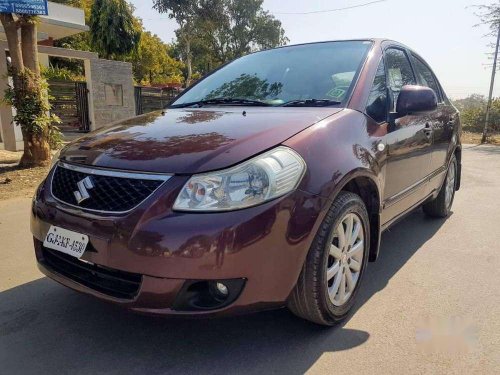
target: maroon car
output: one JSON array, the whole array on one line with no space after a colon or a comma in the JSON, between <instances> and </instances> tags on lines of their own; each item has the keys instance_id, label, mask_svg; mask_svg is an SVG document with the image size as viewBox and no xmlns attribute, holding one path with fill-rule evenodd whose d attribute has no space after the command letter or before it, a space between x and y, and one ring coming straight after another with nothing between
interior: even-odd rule
<instances>
[{"instance_id":1,"label":"maroon car","mask_svg":"<svg viewBox=\"0 0 500 375\"><path fill-rule=\"evenodd\" d=\"M397 42L374 39L303 44L254 53L225 65L184 92L164 111L144 115L86 136L67 145L56 158L48 176L38 189L33 201L31 223L39 269L49 277L69 287L121 305L138 312L177 315L213 315L232 314L287 306L297 315L322 325L332 325L345 317L354 304L367 264L377 259L382 232L407 213L421 206L427 215L441 218L449 215L455 192L460 186L461 160L460 119L431 69L419 55Z\"/></svg>"}]
</instances>

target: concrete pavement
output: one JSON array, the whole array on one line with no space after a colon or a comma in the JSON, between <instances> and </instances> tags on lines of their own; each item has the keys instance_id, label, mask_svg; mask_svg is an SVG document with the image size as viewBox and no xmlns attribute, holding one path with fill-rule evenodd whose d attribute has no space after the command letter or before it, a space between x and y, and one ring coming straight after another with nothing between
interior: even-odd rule
<instances>
[{"instance_id":1,"label":"concrete pavement","mask_svg":"<svg viewBox=\"0 0 500 375\"><path fill-rule=\"evenodd\" d=\"M369 265L354 314L342 325L329 330L295 318L285 310L217 320L174 320L138 316L67 289L42 276L35 267L28 221L29 199L0 201L0 374L79 374L250 373L319 373L346 374L351 373L410 374L498 374L500 370L500 146L466 146L463 156L463 187L456 197L452 216L446 220L430 220L418 210L383 235L381 256L378 262Z\"/></svg>"}]
</instances>

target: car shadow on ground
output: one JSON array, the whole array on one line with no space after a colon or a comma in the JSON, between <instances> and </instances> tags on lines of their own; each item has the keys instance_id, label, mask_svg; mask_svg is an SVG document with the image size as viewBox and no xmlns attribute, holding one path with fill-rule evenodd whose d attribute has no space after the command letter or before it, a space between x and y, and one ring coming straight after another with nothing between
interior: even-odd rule
<instances>
[{"instance_id":1,"label":"car shadow on ground","mask_svg":"<svg viewBox=\"0 0 500 375\"><path fill-rule=\"evenodd\" d=\"M154 318L136 315L64 288L46 277L0 293L0 361L3 373L59 373L141 373L274 373L302 374L310 368L323 353L346 350L363 344L370 338L369 332L345 328L345 323L330 330L295 318L285 309L232 318L203 320L171 319ZM375 294L386 287L388 282L421 247L438 231L444 220L430 220L418 210L384 234L381 254L378 262L369 265L355 310L359 310Z\"/></svg>"}]
</instances>

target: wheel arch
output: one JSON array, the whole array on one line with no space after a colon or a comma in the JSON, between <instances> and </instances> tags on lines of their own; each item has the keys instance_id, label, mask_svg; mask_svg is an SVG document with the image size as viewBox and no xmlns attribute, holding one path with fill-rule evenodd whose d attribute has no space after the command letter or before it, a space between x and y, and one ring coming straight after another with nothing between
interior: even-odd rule
<instances>
[{"instance_id":1,"label":"wheel arch","mask_svg":"<svg viewBox=\"0 0 500 375\"><path fill-rule=\"evenodd\" d=\"M332 202L341 191L346 191L359 195L364 202L368 212L370 220L370 240L369 261L372 262L376 261L378 257L380 247L381 227L381 221L380 217L381 211L381 195L379 185L377 182L377 178L369 170L359 169L347 174L338 185L332 197Z\"/></svg>"}]
</instances>

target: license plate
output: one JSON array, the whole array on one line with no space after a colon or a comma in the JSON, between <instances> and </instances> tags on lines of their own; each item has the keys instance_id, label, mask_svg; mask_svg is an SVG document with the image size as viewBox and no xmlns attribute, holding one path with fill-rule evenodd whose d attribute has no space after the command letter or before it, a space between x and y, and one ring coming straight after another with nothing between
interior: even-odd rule
<instances>
[{"instance_id":1,"label":"license plate","mask_svg":"<svg viewBox=\"0 0 500 375\"><path fill-rule=\"evenodd\" d=\"M51 226L48 232L44 241L44 247L59 251L77 258L80 258L84 253L89 240L87 235L82 234L68 230L55 226Z\"/></svg>"}]
</instances>

